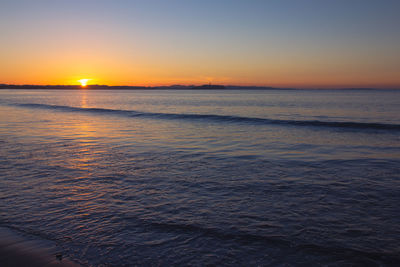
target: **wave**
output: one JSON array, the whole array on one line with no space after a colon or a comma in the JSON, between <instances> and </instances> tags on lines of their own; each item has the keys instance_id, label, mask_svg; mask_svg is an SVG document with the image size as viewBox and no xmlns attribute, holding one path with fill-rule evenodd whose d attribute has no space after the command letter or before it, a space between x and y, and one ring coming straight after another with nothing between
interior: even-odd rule
<instances>
[{"instance_id":1,"label":"wave","mask_svg":"<svg viewBox=\"0 0 400 267\"><path fill-rule=\"evenodd\" d=\"M259 235L241 231L224 231L223 229L209 228L198 225L183 224L168 222L155 222L144 220L139 220L146 228L146 230L153 229L155 235L159 232L173 233L170 238L166 238L160 241L159 239L147 243L147 245L159 245L182 237L189 241L203 237L220 240L225 244L231 245L236 243L245 249L249 247L260 245L265 249L272 248L270 249L279 248L285 251L289 256L298 253L318 255L333 257L334 259L351 263L369 263L373 262L377 265L397 266L400 259L399 255L395 252L382 250L378 251L374 251L367 249L362 250L340 245L332 246L309 242L305 240L294 239L290 236L283 236L277 235L273 236ZM0 224L0 229L10 230L17 235L23 234L25 237L29 237L30 242L46 240L60 244L67 249L71 246L79 244L75 241L73 245L71 237L65 236L57 236L46 234L43 231L9 225ZM127 219L137 219L128 217Z\"/></svg>"},{"instance_id":2,"label":"wave","mask_svg":"<svg viewBox=\"0 0 400 267\"><path fill-rule=\"evenodd\" d=\"M86 108L66 106L42 104L27 103L25 104L12 104L15 106L56 110L68 112L86 112L100 114L109 114L120 115L128 117L139 117L163 119L170 119L193 120L206 121L225 122L258 124L271 125L303 126L307 127L322 127L339 128L360 129L385 130L400 131L400 124L375 123L359 122L335 121L303 120L286 120L238 116L228 115L200 114L185 114L167 113L145 112L130 110L123 110L99 108Z\"/></svg>"},{"instance_id":3,"label":"wave","mask_svg":"<svg viewBox=\"0 0 400 267\"><path fill-rule=\"evenodd\" d=\"M362 250L349 247L324 245L316 243L311 243L304 240L295 239L291 236L275 235L260 235L242 231L227 231L222 229L210 228L199 225L172 223L174 222L157 222L144 220L140 220L141 224L166 232L176 232L190 235L196 238L197 235L219 239L226 243L233 241L241 244L258 243L264 244L265 247L271 245L288 248L298 251L308 251L315 254L332 255L348 258L349 261L365 259L369 259L391 265L398 262L400 258L397 254L390 251L372 251L367 249Z\"/></svg>"}]
</instances>

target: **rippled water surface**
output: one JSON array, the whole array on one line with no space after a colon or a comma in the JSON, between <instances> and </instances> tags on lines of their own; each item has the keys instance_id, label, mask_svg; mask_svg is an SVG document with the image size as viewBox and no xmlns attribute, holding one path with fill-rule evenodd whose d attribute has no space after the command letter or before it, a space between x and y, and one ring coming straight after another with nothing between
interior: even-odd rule
<instances>
[{"instance_id":1,"label":"rippled water surface","mask_svg":"<svg viewBox=\"0 0 400 267\"><path fill-rule=\"evenodd\" d=\"M236 265L388 265L400 264L400 91L388 90L344 90L194 91L92 91L0 90L0 225L54 242L71 258L84 265Z\"/></svg>"}]
</instances>

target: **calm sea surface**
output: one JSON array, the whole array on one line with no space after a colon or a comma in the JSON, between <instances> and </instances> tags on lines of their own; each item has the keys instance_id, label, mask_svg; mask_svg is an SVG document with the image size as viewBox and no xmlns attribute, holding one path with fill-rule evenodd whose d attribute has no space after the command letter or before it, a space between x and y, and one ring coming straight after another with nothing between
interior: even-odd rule
<instances>
[{"instance_id":1,"label":"calm sea surface","mask_svg":"<svg viewBox=\"0 0 400 267\"><path fill-rule=\"evenodd\" d=\"M83 265L208 265L327 265L331 266L354 265L400 265L400 90L344 90L194 91L92 91L0 90L0 225L43 239L52 240L69 257Z\"/></svg>"}]
</instances>

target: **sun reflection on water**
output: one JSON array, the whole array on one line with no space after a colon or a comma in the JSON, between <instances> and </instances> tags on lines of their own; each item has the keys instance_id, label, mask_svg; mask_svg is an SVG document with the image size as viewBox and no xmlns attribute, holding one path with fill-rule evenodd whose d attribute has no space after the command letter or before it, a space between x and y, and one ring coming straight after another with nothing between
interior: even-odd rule
<instances>
[{"instance_id":1,"label":"sun reflection on water","mask_svg":"<svg viewBox=\"0 0 400 267\"><path fill-rule=\"evenodd\" d=\"M81 108L88 108L88 100L87 91L82 91L80 95L81 95L81 97L80 104Z\"/></svg>"}]
</instances>

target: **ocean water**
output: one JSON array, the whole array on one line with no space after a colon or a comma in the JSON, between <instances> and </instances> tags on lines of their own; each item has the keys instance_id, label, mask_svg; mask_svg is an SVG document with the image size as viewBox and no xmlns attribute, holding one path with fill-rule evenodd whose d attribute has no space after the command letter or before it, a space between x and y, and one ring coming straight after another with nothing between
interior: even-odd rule
<instances>
[{"instance_id":1,"label":"ocean water","mask_svg":"<svg viewBox=\"0 0 400 267\"><path fill-rule=\"evenodd\" d=\"M85 266L132 266L203 265L280 266L388 266L400 264L400 90L250 90L196 91L184 90L146 91L0 90L0 225L33 236L55 242L66 256Z\"/></svg>"}]
</instances>

